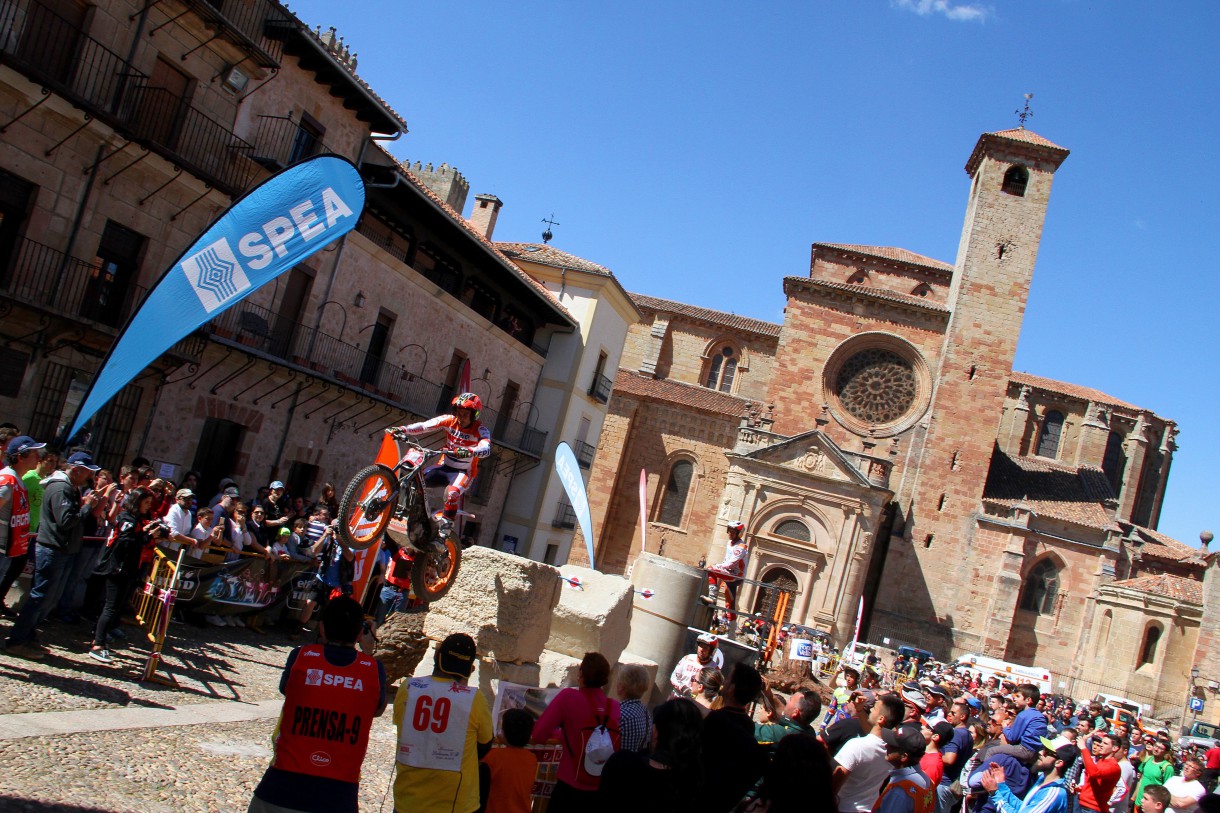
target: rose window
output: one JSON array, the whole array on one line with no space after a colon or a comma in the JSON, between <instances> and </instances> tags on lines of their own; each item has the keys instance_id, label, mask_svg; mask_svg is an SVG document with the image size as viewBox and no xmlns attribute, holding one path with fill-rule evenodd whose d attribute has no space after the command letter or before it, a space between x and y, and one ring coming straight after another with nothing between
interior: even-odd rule
<instances>
[{"instance_id":1,"label":"rose window","mask_svg":"<svg viewBox=\"0 0 1220 813\"><path fill-rule=\"evenodd\" d=\"M915 403L918 393L917 380L911 364L900 355L882 348L871 348L855 354L845 361L838 373L836 383L837 396L844 409L858 420L874 424L894 423L908 413Z\"/></svg>"}]
</instances>

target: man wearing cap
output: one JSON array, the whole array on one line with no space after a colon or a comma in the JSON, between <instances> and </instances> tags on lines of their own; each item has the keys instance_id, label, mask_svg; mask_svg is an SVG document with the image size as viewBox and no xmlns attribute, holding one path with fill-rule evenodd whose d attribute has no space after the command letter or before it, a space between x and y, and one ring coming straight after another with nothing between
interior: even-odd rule
<instances>
[{"instance_id":1,"label":"man wearing cap","mask_svg":"<svg viewBox=\"0 0 1220 813\"><path fill-rule=\"evenodd\" d=\"M1061 737L1053 741L1042 737L1043 747L1035 761L1035 770L1041 774L1037 783L1026 795L1023 800L1015 795L1006 781L1006 775L1003 767L994 762L980 773L982 787L991 795L998 813L1066 813L1069 808L1069 794L1066 786L1065 775L1075 763L1080 753L1076 746Z\"/></svg>"},{"instance_id":2,"label":"man wearing cap","mask_svg":"<svg viewBox=\"0 0 1220 813\"><path fill-rule=\"evenodd\" d=\"M448 637L437 647L432 675L402 680L394 701L393 719L398 731L398 744L393 791L395 810L401 813L471 813L479 807L479 759L489 751L494 734L490 709L484 694L466 685L477 659L475 641L468 635L456 632Z\"/></svg>"},{"instance_id":3,"label":"man wearing cap","mask_svg":"<svg viewBox=\"0 0 1220 813\"><path fill-rule=\"evenodd\" d=\"M918 725L904 724L894 729L882 730L881 735L886 747L885 761L892 767L885 785L872 808L872 813L932 813L935 809L935 793L932 781L919 767L920 760L925 755L926 741Z\"/></svg>"},{"instance_id":4,"label":"man wearing cap","mask_svg":"<svg viewBox=\"0 0 1220 813\"><path fill-rule=\"evenodd\" d=\"M274 734L274 757L253 795L247 813L358 813L359 779L374 719L382 714L386 705L386 677L382 665L370 655L375 642L359 603L347 597L332 601L322 613L319 624L319 643L292 649L278 685L285 702Z\"/></svg>"},{"instance_id":5,"label":"man wearing cap","mask_svg":"<svg viewBox=\"0 0 1220 813\"><path fill-rule=\"evenodd\" d=\"M22 478L38 464L39 452L45 445L25 435L11 438L5 449L5 467L0 470L0 555L0 578L6 572L13 558L25 555L29 548L30 511L28 493Z\"/></svg>"},{"instance_id":6,"label":"man wearing cap","mask_svg":"<svg viewBox=\"0 0 1220 813\"><path fill-rule=\"evenodd\" d=\"M833 758L848 741L867 735L871 728L869 718L876 702L876 693L872 690L861 688L851 693L844 707L851 710L851 716L837 720L824 728L820 738Z\"/></svg>"},{"instance_id":7,"label":"man wearing cap","mask_svg":"<svg viewBox=\"0 0 1220 813\"><path fill-rule=\"evenodd\" d=\"M902 722L918 724L928 707L927 699L918 683L909 682L902 685L901 699L904 707L904 716Z\"/></svg>"},{"instance_id":8,"label":"man wearing cap","mask_svg":"<svg viewBox=\"0 0 1220 813\"><path fill-rule=\"evenodd\" d=\"M941 685L934 684L924 688L923 692L928 705L927 711L925 715L926 721L929 726L946 719L946 709L952 698L948 691Z\"/></svg>"},{"instance_id":9,"label":"man wearing cap","mask_svg":"<svg viewBox=\"0 0 1220 813\"><path fill-rule=\"evenodd\" d=\"M222 528L227 537L229 527L227 522L232 516L233 510L240 497L240 493L236 486L230 485L223 490L213 505L214 512L212 523L213 528L218 526Z\"/></svg>"},{"instance_id":10,"label":"man wearing cap","mask_svg":"<svg viewBox=\"0 0 1220 813\"><path fill-rule=\"evenodd\" d=\"M718 636L706 632L698 635L696 652L683 657L674 668L670 679L674 697L689 697L690 680L705 668L712 666L718 669L723 669L724 659L723 653L718 650Z\"/></svg>"},{"instance_id":11,"label":"man wearing cap","mask_svg":"<svg viewBox=\"0 0 1220 813\"><path fill-rule=\"evenodd\" d=\"M848 701L859 685L859 670L853 666L841 664L842 684L836 686L832 693L831 702L823 721L823 729L852 715L852 709L847 708Z\"/></svg>"},{"instance_id":12,"label":"man wearing cap","mask_svg":"<svg viewBox=\"0 0 1220 813\"><path fill-rule=\"evenodd\" d=\"M289 527L295 515L289 503L285 498L285 484L281 481L277 480L270 483L268 496L261 503L264 513L263 526L278 534L280 528Z\"/></svg>"},{"instance_id":13,"label":"man wearing cap","mask_svg":"<svg viewBox=\"0 0 1220 813\"><path fill-rule=\"evenodd\" d=\"M44 493L38 543L35 555L35 570L31 588L20 615L16 621L5 646L5 652L21 657L39 659L48 651L35 641L37 627L57 604L64 590L66 578L83 545L83 520L97 502L98 495L92 492L82 499L81 490L99 469L87 452L79 451L68 456L66 470L58 470L43 481Z\"/></svg>"},{"instance_id":14,"label":"man wearing cap","mask_svg":"<svg viewBox=\"0 0 1220 813\"><path fill-rule=\"evenodd\" d=\"M193 491L188 488L181 488L175 494L173 503L168 510L164 519L168 529L167 541L176 547L182 545L191 548L191 555L195 558L201 558L204 544L200 540L196 540L191 534L194 524L190 510L191 503L195 496Z\"/></svg>"}]
</instances>

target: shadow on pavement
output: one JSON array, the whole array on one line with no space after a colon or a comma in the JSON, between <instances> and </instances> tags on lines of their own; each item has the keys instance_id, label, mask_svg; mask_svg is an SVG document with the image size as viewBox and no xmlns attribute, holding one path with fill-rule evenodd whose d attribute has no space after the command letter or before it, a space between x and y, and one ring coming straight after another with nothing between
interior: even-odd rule
<instances>
[{"instance_id":1,"label":"shadow on pavement","mask_svg":"<svg viewBox=\"0 0 1220 813\"><path fill-rule=\"evenodd\" d=\"M0 794L0 810L13 813L31 813L35 811L45 811L51 813L112 813L107 808L87 807L68 804L43 802Z\"/></svg>"}]
</instances>

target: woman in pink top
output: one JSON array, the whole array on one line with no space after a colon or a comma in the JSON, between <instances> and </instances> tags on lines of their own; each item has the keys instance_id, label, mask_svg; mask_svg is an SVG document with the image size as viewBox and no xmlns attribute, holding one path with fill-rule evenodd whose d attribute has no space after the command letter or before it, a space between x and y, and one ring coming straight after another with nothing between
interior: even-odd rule
<instances>
[{"instance_id":1,"label":"woman in pink top","mask_svg":"<svg viewBox=\"0 0 1220 813\"><path fill-rule=\"evenodd\" d=\"M548 706L534 726L532 738L536 743L559 739L564 745L558 770L557 783L549 804L548 813L565 813L569 811L588 813L599 810L600 765L596 767L596 775L590 773L585 764L585 747L595 728L602 724L607 726L615 751L620 747L619 702L607 697L603 690L609 679L610 665L601 653L586 653L579 668L579 688L568 688L561 691Z\"/></svg>"}]
</instances>

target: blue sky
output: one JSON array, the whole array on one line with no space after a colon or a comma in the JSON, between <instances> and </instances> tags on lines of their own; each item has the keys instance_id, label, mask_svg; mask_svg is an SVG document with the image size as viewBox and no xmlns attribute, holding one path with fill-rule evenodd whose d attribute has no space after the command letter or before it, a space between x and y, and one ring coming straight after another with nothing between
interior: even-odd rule
<instances>
[{"instance_id":1,"label":"blue sky","mask_svg":"<svg viewBox=\"0 0 1220 813\"><path fill-rule=\"evenodd\" d=\"M495 239L537 242L544 217L555 213L555 246L611 268L628 290L780 322L783 309L782 276L808 274L810 243L817 241L899 246L952 263L955 258L969 186L963 167L980 133L1014 127L1026 92L1034 93L1029 128L1072 151L1056 178L1015 368L1100 389L1178 422L1182 431L1159 529L1193 545L1204 527L1220 532L1220 505L1207 461L1220 459L1220 433L1213 427L1220 379L1213 305L1220 291L1213 245L1220 236L1216 96L1220 4L1199 0L1170 3L1058 0L983 3L942 0L808 0L804 2L428 2L294 0L291 8L310 25L334 26L359 58L359 72L410 124L410 132L391 147L398 158L455 165L470 181L472 193L496 193L504 202Z\"/></svg>"}]
</instances>

